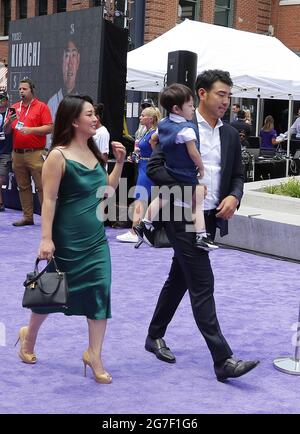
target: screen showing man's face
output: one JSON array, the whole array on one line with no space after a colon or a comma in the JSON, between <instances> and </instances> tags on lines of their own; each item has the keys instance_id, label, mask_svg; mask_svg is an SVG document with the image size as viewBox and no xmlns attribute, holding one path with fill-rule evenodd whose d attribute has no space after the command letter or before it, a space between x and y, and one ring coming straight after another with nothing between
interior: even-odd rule
<instances>
[{"instance_id":1,"label":"screen showing man's face","mask_svg":"<svg viewBox=\"0 0 300 434\"><path fill-rule=\"evenodd\" d=\"M67 47L64 51L63 56L63 67L62 65L63 73L63 77L65 90L69 93L71 93L75 87L76 81L76 75L79 67L80 61L80 55L78 49L72 41L69 41Z\"/></svg>"}]
</instances>

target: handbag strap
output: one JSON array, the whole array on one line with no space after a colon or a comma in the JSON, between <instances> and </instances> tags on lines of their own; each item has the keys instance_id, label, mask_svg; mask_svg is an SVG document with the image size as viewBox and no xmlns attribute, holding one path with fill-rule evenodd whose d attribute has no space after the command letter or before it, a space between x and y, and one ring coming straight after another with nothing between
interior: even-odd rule
<instances>
[{"instance_id":1,"label":"handbag strap","mask_svg":"<svg viewBox=\"0 0 300 434\"><path fill-rule=\"evenodd\" d=\"M38 265L41 260L38 256L35 262L35 266L34 270L36 274L37 273L32 279L26 280L22 283L25 287L37 281L47 270L51 263L53 263L56 271L59 275L60 272L56 263L54 256L53 256L49 262L48 260L48 262L44 269L40 272L38 272Z\"/></svg>"}]
</instances>

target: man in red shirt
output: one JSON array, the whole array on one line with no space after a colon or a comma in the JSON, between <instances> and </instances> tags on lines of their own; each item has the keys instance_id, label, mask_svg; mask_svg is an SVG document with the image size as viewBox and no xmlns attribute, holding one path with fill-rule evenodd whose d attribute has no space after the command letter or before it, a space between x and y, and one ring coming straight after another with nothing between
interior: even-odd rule
<instances>
[{"instance_id":1,"label":"man in red shirt","mask_svg":"<svg viewBox=\"0 0 300 434\"><path fill-rule=\"evenodd\" d=\"M41 206L43 197L41 177L43 161L43 153L46 142L46 135L52 132L53 124L49 108L46 104L38 100L34 94L34 85L30 79L26 78L19 82L19 88L20 102L13 104L9 112L4 128L6 135L12 131L13 135L13 152L12 156L13 164L13 169L19 189L19 194L24 216L21 220L13 223L14 226L18 226L33 225L33 199L31 181L31 177L33 178L40 202Z\"/></svg>"}]
</instances>

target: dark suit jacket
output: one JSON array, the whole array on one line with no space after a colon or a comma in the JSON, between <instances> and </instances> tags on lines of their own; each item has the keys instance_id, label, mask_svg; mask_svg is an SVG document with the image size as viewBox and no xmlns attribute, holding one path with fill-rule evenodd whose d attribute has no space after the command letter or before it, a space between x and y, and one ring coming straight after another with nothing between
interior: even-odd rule
<instances>
[{"instance_id":1,"label":"dark suit jacket","mask_svg":"<svg viewBox=\"0 0 300 434\"><path fill-rule=\"evenodd\" d=\"M240 203L243 193L244 174L241 157L241 147L239 135L236 129L228 124L224 123L220 130L221 152L221 175L220 198L220 203L226 196L231 195L235 196ZM168 173L164 165L165 157L158 144L149 161L147 167L147 174L152 181L158 185L165 185L175 184L176 182ZM217 225L220 229L220 235L223 236L228 233L228 224L227 220L217 219ZM201 150L201 141L200 143L200 152ZM197 123L196 119L193 121Z\"/></svg>"}]
</instances>

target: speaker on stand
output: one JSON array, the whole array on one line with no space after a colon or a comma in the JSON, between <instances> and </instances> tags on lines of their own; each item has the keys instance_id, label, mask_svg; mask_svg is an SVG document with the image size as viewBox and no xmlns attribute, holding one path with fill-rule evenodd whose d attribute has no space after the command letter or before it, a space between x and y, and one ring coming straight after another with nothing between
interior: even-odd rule
<instances>
[{"instance_id":1,"label":"speaker on stand","mask_svg":"<svg viewBox=\"0 0 300 434\"><path fill-rule=\"evenodd\" d=\"M178 83L183 84L190 88L194 94L195 88L195 84L197 72L197 54L193 52L181 50L170 52L168 54L167 80L166 81L167 86L168 86L174 83Z\"/></svg>"}]
</instances>

